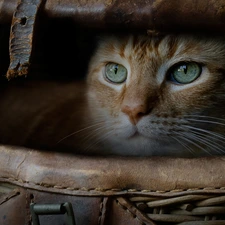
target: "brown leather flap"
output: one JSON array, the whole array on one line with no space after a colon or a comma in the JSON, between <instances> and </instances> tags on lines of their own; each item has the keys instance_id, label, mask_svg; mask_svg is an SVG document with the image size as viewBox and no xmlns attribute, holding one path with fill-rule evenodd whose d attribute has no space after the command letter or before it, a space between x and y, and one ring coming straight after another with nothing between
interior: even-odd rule
<instances>
[{"instance_id":1,"label":"brown leather flap","mask_svg":"<svg viewBox=\"0 0 225 225\"><path fill-rule=\"evenodd\" d=\"M88 0L63 0L59 1L51 0L44 0L42 10L47 16L55 18L73 18L75 22L90 27L120 27L154 29L162 31L169 30L194 30L215 31L224 32L225 17L224 0L189 0L185 1L181 0L147 0L143 1L139 0L92 0L86 1ZM11 22L12 15L17 6L17 0L0 0L0 23L7 23Z\"/></svg>"},{"instance_id":2,"label":"brown leather flap","mask_svg":"<svg viewBox=\"0 0 225 225\"><path fill-rule=\"evenodd\" d=\"M149 158L107 157L88 157L52 152L44 152L13 147L0 146L0 181L13 183L22 186L46 191L66 193L70 194L95 195L104 195L123 194L126 192L140 192L144 194L146 192L166 192L175 193L179 191L190 189L197 190L203 189L209 191L223 190L225 186L225 157L201 158L188 159L159 157Z\"/></svg>"}]
</instances>

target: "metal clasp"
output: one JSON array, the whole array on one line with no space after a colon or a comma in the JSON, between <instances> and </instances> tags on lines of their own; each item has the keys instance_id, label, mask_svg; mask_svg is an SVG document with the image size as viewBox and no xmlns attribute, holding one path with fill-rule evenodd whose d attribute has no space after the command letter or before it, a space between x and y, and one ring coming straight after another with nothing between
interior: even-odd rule
<instances>
[{"instance_id":1,"label":"metal clasp","mask_svg":"<svg viewBox=\"0 0 225 225\"><path fill-rule=\"evenodd\" d=\"M67 225L76 225L73 211L72 204L68 202L60 204L41 204L31 203L30 206L31 213L32 219L32 224L35 225L40 225L39 216L39 215L43 215L60 214L65 214L67 215L66 219Z\"/></svg>"}]
</instances>

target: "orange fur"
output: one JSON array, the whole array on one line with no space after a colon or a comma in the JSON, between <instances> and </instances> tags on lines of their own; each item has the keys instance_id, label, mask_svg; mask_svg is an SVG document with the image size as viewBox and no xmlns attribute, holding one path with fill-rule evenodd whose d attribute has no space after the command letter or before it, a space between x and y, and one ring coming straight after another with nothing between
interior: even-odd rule
<instances>
[{"instance_id":1,"label":"orange fur","mask_svg":"<svg viewBox=\"0 0 225 225\"><path fill-rule=\"evenodd\" d=\"M7 83L5 87L1 86L0 103L0 142L6 144L21 145L34 148L69 151L84 154L96 154L107 155L111 154L145 156L160 155L188 157L215 154L224 154L225 150L225 57L225 41L223 37L212 37L185 35L166 35L162 36L128 35L115 36L111 35L103 38L90 62L86 85L70 82L30 82L25 80ZM171 79L171 70L180 62L196 62L201 68L201 76L186 84L180 84ZM128 77L120 83L115 83L106 76L106 69L109 63L119 64L126 68Z\"/></svg>"},{"instance_id":2,"label":"orange fur","mask_svg":"<svg viewBox=\"0 0 225 225\"><path fill-rule=\"evenodd\" d=\"M222 102L224 97L225 41L220 37L209 37L185 35L169 35L160 37L136 36L131 36L118 37L110 36L105 38L100 44L91 62L88 76L89 96L89 106L92 110L91 116L94 122L95 117L100 117L104 123L104 130L105 138L101 133L98 139L102 139L102 145L109 153L127 155L174 155L183 156L215 154L223 154L225 149L222 147L225 139L209 140L208 136L216 137L223 134L225 131L220 123L224 123L225 115L225 108ZM202 65L202 74L198 79L190 84L175 84L168 80L168 72L173 65L181 61L188 62L194 61ZM105 65L110 62L121 64L128 69L128 73L127 80L120 84L112 84L104 78L104 71ZM223 130L222 134L209 134L218 130ZM99 68L98 72L95 68ZM109 132L109 136L105 135Z\"/></svg>"}]
</instances>

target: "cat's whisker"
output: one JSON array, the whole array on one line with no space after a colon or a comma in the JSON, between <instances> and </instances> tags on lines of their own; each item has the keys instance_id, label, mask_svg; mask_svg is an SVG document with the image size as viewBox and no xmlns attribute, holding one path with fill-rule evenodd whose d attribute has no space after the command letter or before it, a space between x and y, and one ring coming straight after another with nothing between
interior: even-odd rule
<instances>
[{"instance_id":1,"label":"cat's whisker","mask_svg":"<svg viewBox=\"0 0 225 225\"><path fill-rule=\"evenodd\" d=\"M205 153L205 149L203 149L203 147L197 144L200 142L196 140L193 140L193 137L188 136L189 133L188 132L186 129L182 129L184 130L180 130L179 132L175 131L171 132L177 136L175 137L179 137L190 144L195 146L199 149L202 149ZM193 151L190 153L194 154ZM177 126L176 126L177 128L179 127ZM198 143L195 142L197 141ZM181 128L180 126L179 128ZM190 130L189 132L191 132Z\"/></svg>"},{"instance_id":2,"label":"cat's whisker","mask_svg":"<svg viewBox=\"0 0 225 225\"><path fill-rule=\"evenodd\" d=\"M64 137L57 142L57 144L72 136L82 132L86 131L102 124L104 124L104 121L97 123L81 129L77 131L73 132L70 134Z\"/></svg>"},{"instance_id":3,"label":"cat's whisker","mask_svg":"<svg viewBox=\"0 0 225 225\"><path fill-rule=\"evenodd\" d=\"M94 137L98 137L98 135L102 133L102 129L104 133L105 131L105 126L100 126L102 127L99 127L95 129L88 133L88 135L84 135L86 136L82 139L82 142L87 141L87 142L90 141L90 140L96 138Z\"/></svg>"},{"instance_id":4,"label":"cat's whisker","mask_svg":"<svg viewBox=\"0 0 225 225\"><path fill-rule=\"evenodd\" d=\"M190 121L204 123L209 123L219 125L225 126L225 123L222 123L214 121L207 120L193 119L188 118L187 121Z\"/></svg>"},{"instance_id":5,"label":"cat's whisker","mask_svg":"<svg viewBox=\"0 0 225 225\"><path fill-rule=\"evenodd\" d=\"M224 150L220 148L223 147L219 145L214 142L210 141L210 139L205 138L207 137L198 136L197 134L189 133L185 135L188 136L194 140L196 140L201 144L203 144L210 149L219 153L223 152Z\"/></svg>"},{"instance_id":6,"label":"cat's whisker","mask_svg":"<svg viewBox=\"0 0 225 225\"><path fill-rule=\"evenodd\" d=\"M194 115L183 115L184 118L194 118L201 119L199 118L211 119L216 121L220 121L223 122L221 121L225 122L225 119L220 118L211 116L201 115L196 115L192 114Z\"/></svg>"},{"instance_id":7,"label":"cat's whisker","mask_svg":"<svg viewBox=\"0 0 225 225\"><path fill-rule=\"evenodd\" d=\"M184 129L182 133L183 137L184 135L185 137L198 142L198 143L203 144L207 147L216 152L220 153L224 152L224 146L218 143L219 142L225 143L225 137L219 134L212 131L207 130L191 126L184 125L182 126L188 128L188 130ZM180 136L182 134L180 133L176 133Z\"/></svg>"},{"instance_id":8,"label":"cat's whisker","mask_svg":"<svg viewBox=\"0 0 225 225\"><path fill-rule=\"evenodd\" d=\"M216 137L207 135L205 134L200 133L196 132L194 132L195 133L203 138L207 141L212 143L214 145L213 147L217 146L217 148L219 148L221 152L225 152L225 144L224 146L225 142L225 137L224 139L220 139ZM193 130L192 132L193 134Z\"/></svg>"},{"instance_id":9,"label":"cat's whisker","mask_svg":"<svg viewBox=\"0 0 225 225\"><path fill-rule=\"evenodd\" d=\"M198 144L199 142L199 140L197 144L196 142L196 139L189 139L191 138L185 135L179 135L180 138L187 141L188 142L195 146L199 149L203 151L204 152L205 152L210 155L213 155L211 153L207 151L208 150L204 148Z\"/></svg>"},{"instance_id":10,"label":"cat's whisker","mask_svg":"<svg viewBox=\"0 0 225 225\"><path fill-rule=\"evenodd\" d=\"M186 125L184 125L182 126L188 128L188 130L194 130L204 133L208 133L206 134L212 135L219 138L223 140L225 140L225 137L224 136L219 134L212 131L207 130L199 128L192 126Z\"/></svg>"},{"instance_id":11,"label":"cat's whisker","mask_svg":"<svg viewBox=\"0 0 225 225\"><path fill-rule=\"evenodd\" d=\"M175 140L186 149L192 154L194 155L194 150L190 148L190 147L180 140L179 139L178 137L170 136Z\"/></svg>"},{"instance_id":12,"label":"cat's whisker","mask_svg":"<svg viewBox=\"0 0 225 225\"><path fill-rule=\"evenodd\" d=\"M110 131L106 133L105 132L104 130L104 135L103 136L99 136L95 141L95 142L92 143L87 146L84 150L84 151L88 151L87 150L92 148L98 144L103 141L115 131L113 130Z\"/></svg>"},{"instance_id":13,"label":"cat's whisker","mask_svg":"<svg viewBox=\"0 0 225 225\"><path fill-rule=\"evenodd\" d=\"M207 140L211 140L213 143L217 143L217 145L219 145L218 142L225 144L225 137L224 139L220 139L217 137L203 133L202 132L194 131L192 129L191 133L195 134L202 137L207 138ZM224 147L222 145L219 146Z\"/></svg>"}]
</instances>

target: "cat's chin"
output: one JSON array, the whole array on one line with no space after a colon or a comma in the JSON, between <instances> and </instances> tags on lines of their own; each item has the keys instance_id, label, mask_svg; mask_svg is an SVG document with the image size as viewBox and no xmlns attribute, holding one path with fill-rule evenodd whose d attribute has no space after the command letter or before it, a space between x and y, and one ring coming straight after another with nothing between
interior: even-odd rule
<instances>
[{"instance_id":1,"label":"cat's chin","mask_svg":"<svg viewBox=\"0 0 225 225\"><path fill-rule=\"evenodd\" d=\"M189 157L191 154L186 152L182 149L181 149L179 145L175 144L169 139L164 139L166 138L160 140L157 138L151 137L153 138L146 137L137 132L136 131L133 135L125 139L112 139L108 140L107 147L107 148L109 152L107 153L115 155L132 156L176 156Z\"/></svg>"},{"instance_id":2,"label":"cat's chin","mask_svg":"<svg viewBox=\"0 0 225 225\"><path fill-rule=\"evenodd\" d=\"M128 137L128 139L133 139L138 138L142 136L138 131L135 131L133 134Z\"/></svg>"},{"instance_id":3,"label":"cat's chin","mask_svg":"<svg viewBox=\"0 0 225 225\"><path fill-rule=\"evenodd\" d=\"M139 129L135 127L135 128L132 129L132 133L131 131L129 135L127 138L127 140L133 140L138 142L143 141L145 142L146 141L149 143L156 142L161 143L159 142L164 142L166 139L167 141L165 142L172 142L170 141L172 140L167 140L171 138L168 136L163 135L165 136L163 136L159 133L148 132L148 133L144 131L143 133L141 129L140 131Z\"/></svg>"}]
</instances>

